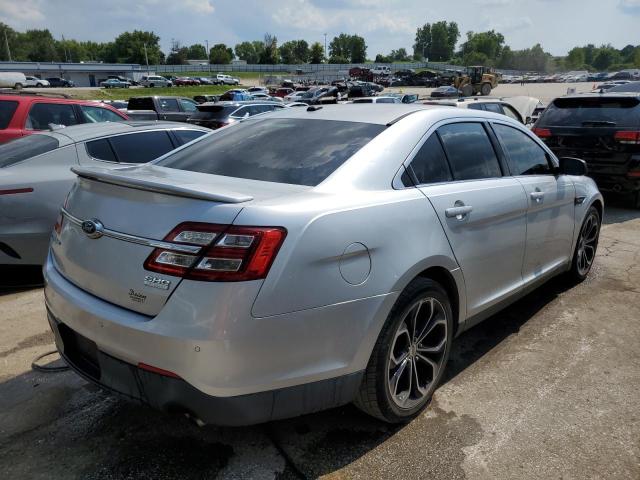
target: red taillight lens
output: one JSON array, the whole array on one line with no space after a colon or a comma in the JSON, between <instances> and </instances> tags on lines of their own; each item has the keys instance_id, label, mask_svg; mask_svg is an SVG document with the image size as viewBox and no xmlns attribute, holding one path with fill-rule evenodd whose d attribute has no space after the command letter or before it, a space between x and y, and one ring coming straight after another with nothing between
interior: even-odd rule
<instances>
[{"instance_id":1,"label":"red taillight lens","mask_svg":"<svg viewBox=\"0 0 640 480\"><path fill-rule=\"evenodd\" d=\"M144 268L151 271L195 280L212 281L244 281L265 278L286 235L286 229L278 227L252 227L230 226L200 223L184 223L179 225L166 236L164 241L179 245L200 246L199 250L192 252L185 252L170 248L156 248L144 263Z\"/></svg>"},{"instance_id":2,"label":"red taillight lens","mask_svg":"<svg viewBox=\"0 0 640 480\"><path fill-rule=\"evenodd\" d=\"M533 128L532 131L534 134L541 138L547 138L551 136L551 133L550 129L544 128Z\"/></svg>"},{"instance_id":3,"label":"red taillight lens","mask_svg":"<svg viewBox=\"0 0 640 480\"><path fill-rule=\"evenodd\" d=\"M640 144L640 131L619 131L614 134L614 139L620 143L629 144Z\"/></svg>"}]
</instances>

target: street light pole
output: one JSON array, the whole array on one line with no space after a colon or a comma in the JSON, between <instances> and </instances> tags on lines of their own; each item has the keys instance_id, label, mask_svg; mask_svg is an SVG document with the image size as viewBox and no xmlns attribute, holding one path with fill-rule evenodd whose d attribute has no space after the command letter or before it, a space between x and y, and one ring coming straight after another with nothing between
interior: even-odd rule
<instances>
[{"instance_id":1,"label":"street light pole","mask_svg":"<svg viewBox=\"0 0 640 480\"><path fill-rule=\"evenodd\" d=\"M324 51L325 61L327 61L327 33L324 33Z\"/></svg>"},{"instance_id":2,"label":"street light pole","mask_svg":"<svg viewBox=\"0 0 640 480\"><path fill-rule=\"evenodd\" d=\"M206 47L206 54L208 69L209 75L211 72L211 68L210 55L208 39L206 41L205 39Z\"/></svg>"}]
</instances>

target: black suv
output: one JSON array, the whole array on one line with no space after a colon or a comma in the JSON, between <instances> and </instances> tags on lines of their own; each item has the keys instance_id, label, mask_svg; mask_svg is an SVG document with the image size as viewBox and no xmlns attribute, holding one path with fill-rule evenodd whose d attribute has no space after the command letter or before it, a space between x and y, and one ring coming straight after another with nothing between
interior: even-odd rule
<instances>
[{"instance_id":1,"label":"black suv","mask_svg":"<svg viewBox=\"0 0 640 480\"><path fill-rule=\"evenodd\" d=\"M640 93L606 93L602 94L583 94L561 97L554 100L541 115L532 129L554 152L558 157L579 157L587 162L590 176L594 179L601 191L627 194L633 197L634 206L640 209Z\"/></svg>"},{"instance_id":2,"label":"black suv","mask_svg":"<svg viewBox=\"0 0 640 480\"><path fill-rule=\"evenodd\" d=\"M270 101L223 101L214 103L204 103L197 106L197 111L186 122L214 129L220 128L245 118L279 109L285 108L284 104Z\"/></svg>"},{"instance_id":3,"label":"black suv","mask_svg":"<svg viewBox=\"0 0 640 480\"><path fill-rule=\"evenodd\" d=\"M75 85L73 81L69 80L59 77L51 77L46 79L50 84L51 87L74 87Z\"/></svg>"}]
</instances>

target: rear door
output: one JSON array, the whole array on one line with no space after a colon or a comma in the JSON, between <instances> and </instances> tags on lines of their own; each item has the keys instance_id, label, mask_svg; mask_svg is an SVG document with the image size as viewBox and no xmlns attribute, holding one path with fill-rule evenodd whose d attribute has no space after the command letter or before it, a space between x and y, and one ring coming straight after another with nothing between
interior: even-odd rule
<instances>
[{"instance_id":1,"label":"rear door","mask_svg":"<svg viewBox=\"0 0 640 480\"><path fill-rule=\"evenodd\" d=\"M527 197L527 239L523 267L523 281L527 283L542 277L568 262L571 257L575 217L575 188L573 182L566 176L556 174L554 166L549 155L529 134L508 125L494 122L492 126L505 152L511 173L523 186Z\"/></svg>"},{"instance_id":2,"label":"rear door","mask_svg":"<svg viewBox=\"0 0 640 480\"><path fill-rule=\"evenodd\" d=\"M162 97L157 99L158 103L158 114L161 120L178 121L185 121L185 114L181 111L178 103L178 99Z\"/></svg>"},{"instance_id":3,"label":"rear door","mask_svg":"<svg viewBox=\"0 0 640 480\"><path fill-rule=\"evenodd\" d=\"M521 185L513 178L503 176L503 169L483 122L466 121L447 124L439 127L425 142L411 164L421 190L431 202L441 222L464 276L467 295L467 308L469 315L474 315L497 303L519 289L522 284L521 270L526 231L526 199Z\"/></svg>"}]
</instances>

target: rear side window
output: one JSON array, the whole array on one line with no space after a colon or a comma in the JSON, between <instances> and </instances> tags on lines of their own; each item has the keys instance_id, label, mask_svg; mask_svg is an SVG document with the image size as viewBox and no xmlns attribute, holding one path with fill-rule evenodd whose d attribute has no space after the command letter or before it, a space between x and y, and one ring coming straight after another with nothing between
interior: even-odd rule
<instances>
[{"instance_id":1,"label":"rear side window","mask_svg":"<svg viewBox=\"0 0 640 480\"><path fill-rule=\"evenodd\" d=\"M422 146L410 164L418 184L425 184L451 181L452 177L445 154L437 135L432 134Z\"/></svg>"},{"instance_id":2,"label":"rear side window","mask_svg":"<svg viewBox=\"0 0 640 480\"><path fill-rule=\"evenodd\" d=\"M510 168L513 175L532 175L551 174L552 172L545 151L532 139L522 132L514 128L499 124L494 124L494 129L496 133L507 153Z\"/></svg>"},{"instance_id":3,"label":"rear side window","mask_svg":"<svg viewBox=\"0 0 640 480\"><path fill-rule=\"evenodd\" d=\"M181 104L184 111L187 112L192 112L196 110L196 103L189 100L183 99L179 99L180 104Z\"/></svg>"},{"instance_id":4,"label":"rear side window","mask_svg":"<svg viewBox=\"0 0 640 480\"><path fill-rule=\"evenodd\" d=\"M87 142L86 146L88 154L93 158L100 160L113 162L117 162L115 155L109 143L108 139L99 139L93 141Z\"/></svg>"},{"instance_id":5,"label":"rear side window","mask_svg":"<svg viewBox=\"0 0 640 480\"><path fill-rule=\"evenodd\" d=\"M19 138L0 145L0 168L9 166L30 158L53 150L59 147L58 140L47 135L39 135L35 134Z\"/></svg>"},{"instance_id":6,"label":"rear side window","mask_svg":"<svg viewBox=\"0 0 640 480\"><path fill-rule=\"evenodd\" d=\"M182 129L180 130L174 130L173 133L177 137L180 144L185 144L202 136L206 133L201 131L195 130L186 130Z\"/></svg>"},{"instance_id":7,"label":"rear side window","mask_svg":"<svg viewBox=\"0 0 640 480\"><path fill-rule=\"evenodd\" d=\"M26 124L26 129L41 130L48 130L50 124L68 126L77 124L78 122L75 116L74 110L72 105L66 104L38 103L34 103L30 110Z\"/></svg>"},{"instance_id":8,"label":"rear side window","mask_svg":"<svg viewBox=\"0 0 640 480\"><path fill-rule=\"evenodd\" d=\"M633 97L623 98L596 96L592 97L577 98L573 97L556 99L546 109L538 121L538 126L607 127L625 126L638 127L640 123L640 100Z\"/></svg>"},{"instance_id":9,"label":"rear side window","mask_svg":"<svg viewBox=\"0 0 640 480\"><path fill-rule=\"evenodd\" d=\"M85 117L89 123L108 122L112 122L123 121L123 118L114 112L110 110L105 108L82 105L80 107Z\"/></svg>"},{"instance_id":10,"label":"rear side window","mask_svg":"<svg viewBox=\"0 0 640 480\"><path fill-rule=\"evenodd\" d=\"M159 101L161 109L167 111L179 111L178 102L176 99L170 98L163 98L159 100Z\"/></svg>"},{"instance_id":11,"label":"rear side window","mask_svg":"<svg viewBox=\"0 0 640 480\"><path fill-rule=\"evenodd\" d=\"M6 129L8 126L18 106L18 102L12 101L0 100L0 129Z\"/></svg>"},{"instance_id":12,"label":"rear side window","mask_svg":"<svg viewBox=\"0 0 640 480\"><path fill-rule=\"evenodd\" d=\"M263 119L258 118L220 131L158 162L160 166L197 172L281 183L314 186L323 181L349 158L386 128L377 124L309 119L283 119L279 118Z\"/></svg>"},{"instance_id":13,"label":"rear side window","mask_svg":"<svg viewBox=\"0 0 640 480\"><path fill-rule=\"evenodd\" d=\"M455 180L466 180L498 177L502 176L498 160L492 145L482 124L478 123L457 123L443 126L437 130L441 138L452 169Z\"/></svg>"},{"instance_id":14,"label":"rear side window","mask_svg":"<svg viewBox=\"0 0 640 480\"><path fill-rule=\"evenodd\" d=\"M155 159L174 149L174 147L168 135L165 131L155 131L153 132L144 132L117 136L113 137L109 140L119 162L126 163L145 163Z\"/></svg>"}]
</instances>

